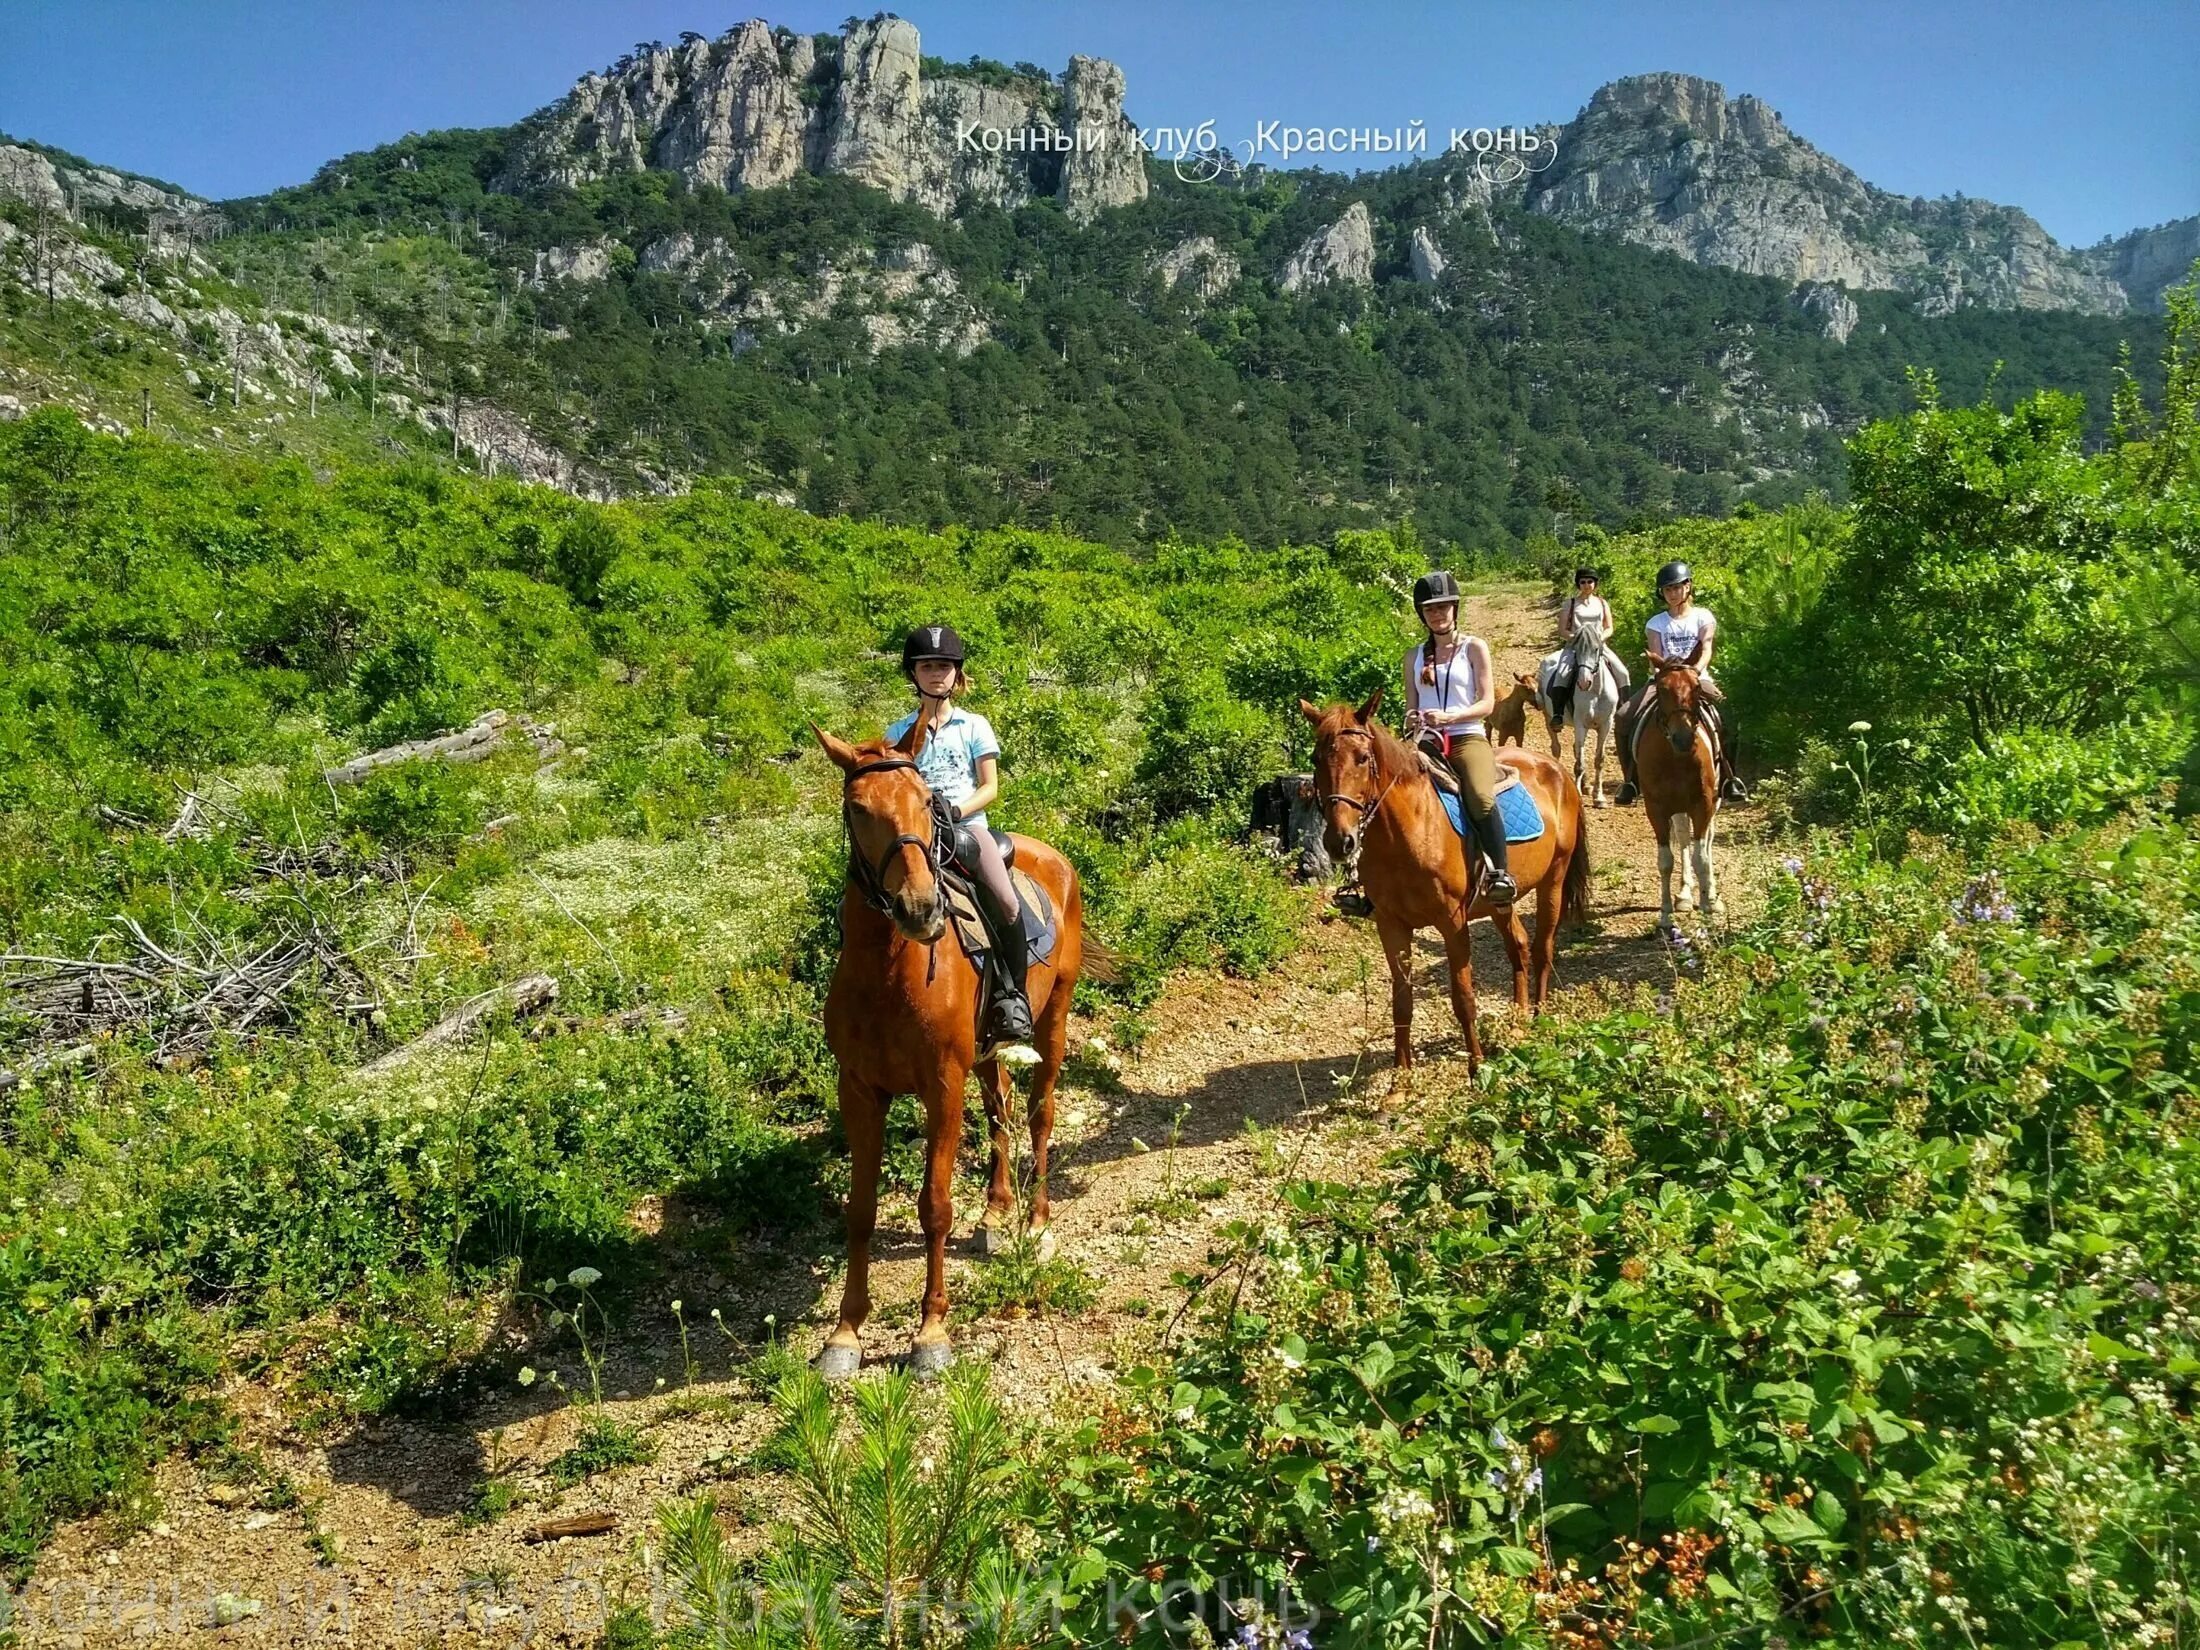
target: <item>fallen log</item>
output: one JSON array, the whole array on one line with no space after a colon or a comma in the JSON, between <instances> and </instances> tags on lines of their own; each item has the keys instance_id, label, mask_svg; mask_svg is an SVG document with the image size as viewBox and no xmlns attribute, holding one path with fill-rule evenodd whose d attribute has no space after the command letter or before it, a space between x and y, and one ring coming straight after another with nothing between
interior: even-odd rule
<instances>
[{"instance_id":1,"label":"fallen log","mask_svg":"<svg viewBox=\"0 0 2200 1650\"><path fill-rule=\"evenodd\" d=\"M12 1092L25 1081L52 1070L66 1069L88 1062L97 1052L95 1044L83 1044L35 1057L24 1063L20 1070L0 1069L0 1095Z\"/></svg>"},{"instance_id":2,"label":"fallen log","mask_svg":"<svg viewBox=\"0 0 2200 1650\"><path fill-rule=\"evenodd\" d=\"M546 1521L525 1532L522 1537L523 1543L538 1544L563 1538L589 1536L609 1533L617 1528L618 1516L609 1510L601 1510Z\"/></svg>"},{"instance_id":3,"label":"fallen log","mask_svg":"<svg viewBox=\"0 0 2200 1650\"><path fill-rule=\"evenodd\" d=\"M533 975L478 995L419 1037L387 1053L361 1069L364 1075L377 1076L400 1067L424 1053L465 1039L488 1018L508 1007L515 1018L532 1014L556 1001L559 989L556 979L549 975Z\"/></svg>"},{"instance_id":4,"label":"fallen log","mask_svg":"<svg viewBox=\"0 0 2200 1650\"><path fill-rule=\"evenodd\" d=\"M552 727L513 717L500 708L488 711L467 728L419 740L403 742L359 756L323 772L330 786L356 784L380 768L409 760L424 759L456 764L476 762L489 757L515 732L530 740L539 759L548 760L566 749Z\"/></svg>"}]
</instances>

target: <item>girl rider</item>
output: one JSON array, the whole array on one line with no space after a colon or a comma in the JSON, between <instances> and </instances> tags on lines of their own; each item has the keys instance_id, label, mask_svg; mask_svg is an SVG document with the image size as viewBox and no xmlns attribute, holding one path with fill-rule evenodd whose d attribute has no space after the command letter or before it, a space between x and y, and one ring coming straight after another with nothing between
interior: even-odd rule
<instances>
[{"instance_id":1,"label":"girl rider","mask_svg":"<svg viewBox=\"0 0 2200 1650\"><path fill-rule=\"evenodd\" d=\"M1414 604L1426 631L1425 640L1406 654L1403 663L1407 735L1444 761L1459 783L1463 811L1490 866L1485 894L1495 904L1508 905L1517 898L1517 887L1509 872L1505 834L1494 803L1498 764L1485 725L1495 706L1495 681L1490 651L1483 639L1458 632L1459 585L1450 571L1436 570L1415 581Z\"/></svg>"},{"instance_id":2,"label":"girl rider","mask_svg":"<svg viewBox=\"0 0 2200 1650\"><path fill-rule=\"evenodd\" d=\"M1721 797L1746 802L1747 793L1734 767L1734 740L1730 716L1710 669L1717 643L1718 625L1711 611L1693 602L1692 575L1687 562L1673 561L1664 565L1658 573L1658 589L1665 609L1653 615L1645 627L1646 649L1654 665L1692 659L1704 690L1703 701L1712 722L1719 755ZM1616 801L1624 807L1638 795L1634 756L1636 722L1656 687L1654 674L1622 709L1618 733L1624 783Z\"/></svg>"},{"instance_id":3,"label":"girl rider","mask_svg":"<svg viewBox=\"0 0 2200 1650\"><path fill-rule=\"evenodd\" d=\"M921 717L927 729L914 759L920 774L955 821L969 829L957 832L958 846L967 838L969 851L956 856L970 870L994 948L994 992L981 1038L980 1059L999 1057L1018 1064L1036 1062L1041 1057L1030 1046L1034 1031L1026 989L1030 957L1019 899L983 810L999 796L998 742L986 717L953 704L954 694L967 689L964 642L950 625L933 625L916 628L904 642L903 669L919 696L919 707L887 729L888 743L897 742Z\"/></svg>"}]
</instances>

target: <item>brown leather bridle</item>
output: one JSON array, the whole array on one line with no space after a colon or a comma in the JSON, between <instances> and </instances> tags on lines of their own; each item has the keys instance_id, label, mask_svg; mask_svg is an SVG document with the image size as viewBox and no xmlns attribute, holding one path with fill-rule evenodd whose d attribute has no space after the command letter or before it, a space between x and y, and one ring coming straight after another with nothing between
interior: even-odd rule
<instances>
[{"instance_id":1,"label":"brown leather bridle","mask_svg":"<svg viewBox=\"0 0 2200 1650\"><path fill-rule=\"evenodd\" d=\"M915 847L937 884L942 878L946 843L939 828L939 800L934 796L930 820L933 829L924 838L905 832L898 833L875 864L861 856L854 828L851 790L854 780L882 772L918 771L917 763L904 755L874 759L848 770L842 810L843 826L849 845L849 877L867 904L884 915L892 915L891 894L884 883L887 869L905 847Z\"/></svg>"},{"instance_id":2,"label":"brown leather bridle","mask_svg":"<svg viewBox=\"0 0 2200 1650\"><path fill-rule=\"evenodd\" d=\"M1363 831L1367 823L1380 808L1388 793L1400 775L1394 773L1371 802L1334 791L1324 796L1324 805L1341 804L1352 807L1360 813ZM1369 741L1371 749L1375 748L1375 736L1368 730L1356 727L1342 727L1332 737L1356 736Z\"/></svg>"}]
</instances>

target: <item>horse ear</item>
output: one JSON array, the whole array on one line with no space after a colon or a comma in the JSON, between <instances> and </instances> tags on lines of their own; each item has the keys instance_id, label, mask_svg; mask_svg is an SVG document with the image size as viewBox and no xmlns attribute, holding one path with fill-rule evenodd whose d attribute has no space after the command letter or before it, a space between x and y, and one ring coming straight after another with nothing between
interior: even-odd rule
<instances>
[{"instance_id":1,"label":"horse ear","mask_svg":"<svg viewBox=\"0 0 2200 1650\"><path fill-rule=\"evenodd\" d=\"M920 715L912 718L909 726L892 747L904 756L914 757L921 746L925 735L925 717Z\"/></svg>"},{"instance_id":2,"label":"horse ear","mask_svg":"<svg viewBox=\"0 0 2200 1650\"><path fill-rule=\"evenodd\" d=\"M1318 727L1325 718L1324 710L1302 697L1298 702L1299 711L1308 722Z\"/></svg>"},{"instance_id":3,"label":"horse ear","mask_svg":"<svg viewBox=\"0 0 2200 1650\"><path fill-rule=\"evenodd\" d=\"M1706 645L1707 638L1700 637L1692 649L1685 662L1692 668L1696 667Z\"/></svg>"},{"instance_id":4,"label":"horse ear","mask_svg":"<svg viewBox=\"0 0 2200 1650\"><path fill-rule=\"evenodd\" d=\"M844 771L852 771L860 759L855 748L811 723L811 729L826 754L834 764Z\"/></svg>"},{"instance_id":5,"label":"horse ear","mask_svg":"<svg viewBox=\"0 0 2200 1650\"><path fill-rule=\"evenodd\" d=\"M1384 695L1384 687L1378 684L1367 701L1354 712L1356 722L1363 727L1372 723L1380 710Z\"/></svg>"},{"instance_id":6,"label":"horse ear","mask_svg":"<svg viewBox=\"0 0 2200 1650\"><path fill-rule=\"evenodd\" d=\"M1516 681L1520 686L1532 692L1536 690L1538 685L1534 676L1527 673L1516 673Z\"/></svg>"}]
</instances>

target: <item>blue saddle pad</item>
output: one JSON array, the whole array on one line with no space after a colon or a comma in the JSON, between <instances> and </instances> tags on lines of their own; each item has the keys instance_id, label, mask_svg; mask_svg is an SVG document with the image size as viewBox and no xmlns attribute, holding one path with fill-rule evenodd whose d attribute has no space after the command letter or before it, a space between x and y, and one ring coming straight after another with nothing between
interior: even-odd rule
<instances>
[{"instance_id":1,"label":"blue saddle pad","mask_svg":"<svg viewBox=\"0 0 2200 1650\"><path fill-rule=\"evenodd\" d=\"M1532 793L1524 783L1499 791L1497 798L1497 809L1508 843L1538 839L1543 834L1544 822ZM1466 830L1459 797L1453 792L1440 790L1439 795L1452 828L1464 838Z\"/></svg>"}]
</instances>

